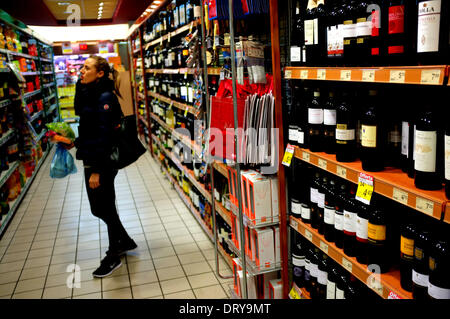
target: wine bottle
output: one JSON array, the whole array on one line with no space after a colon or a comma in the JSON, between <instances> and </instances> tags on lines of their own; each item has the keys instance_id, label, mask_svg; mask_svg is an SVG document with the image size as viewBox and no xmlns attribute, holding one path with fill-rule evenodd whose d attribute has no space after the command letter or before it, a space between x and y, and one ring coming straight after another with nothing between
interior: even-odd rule
<instances>
[{"instance_id":1,"label":"wine bottle","mask_svg":"<svg viewBox=\"0 0 450 319\"><path fill-rule=\"evenodd\" d=\"M360 285L358 283L357 279L352 275L351 274L345 291L344 292L345 299L349 300L362 299L361 293L359 287L360 289Z\"/></svg>"},{"instance_id":2,"label":"wine bottle","mask_svg":"<svg viewBox=\"0 0 450 319\"><path fill-rule=\"evenodd\" d=\"M315 60L315 66L322 66L326 65L326 56L327 51L326 34L326 30L327 8L325 4L325 0L317 0L317 8L315 13L314 28L314 49L313 49Z\"/></svg>"},{"instance_id":3,"label":"wine bottle","mask_svg":"<svg viewBox=\"0 0 450 319\"><path fill-rule=\"evenodd\" d=\"M336 160L340 162L352 162L356 160L356 144L355 135L356 121L354 111L352 106L349 100L350 96L345 90L342 95L342 99L337 108L336 113Z\"/></svg>"},{"instance_id":4,"label":"wine bottle","mask_svg":"<svg viewBox=\"0 0 450 319\"><path fill-rule=\"evenodd\" d=\"M314 35L316 29L315 25L317 24L317 20L315 20L315 14L317 7L317 2L313 0L308 0L308 2L304 18L304 38L305 52L304 50L305 55L304 59L306 60L307 65L313 65L317 62L314 55L315 45L315 33Z\"/></svg>"},{"instance_id":5,"label":"wine bottle","mask_svg":"<svg viewBox=\"0 0 450 319\"><path fill-rule=\"evenodd\" d=\"M350 185L349 193L346 198L344 210L344 223L343 227L344 237L344 252L347 256L354 257L356 256L356 225L357 213L356 208L357 208L355 200L354 200L356 192L356 187L355 183Z\"/></svg>"},{"instance_id":6,"label":"wine bottle","mask_svg":"<svg viewBox=\"0 0 450 319\"><path fill-rule=\"evenodd\" d=\"M419 64L431 64L435 65L448 63L449 37L449 24L448 19L449 15L448 10L448 1L436 0L432 1L424 0L417 0L417 57Z\"/></svg>"},{"instance_id":7,"label":"wine bottle","mask_svg":"<svg viewBox=\"0 0 450 319\"><path fill-rule=\"evenodd\" d=\"M293 275L293 279L298 288L303 288L305 284L304 283L305 260L305 248L303 244L299 234L294 231L294 239L295 239L292 250Z\"/></svg>"},{"instance_id":8,"label":"wine bottle","mask_svg":"<svg viewBox=\"0 0 450 319\"><path fill-rule=\"evenodd\" d=\"M448 120L446 124L446 129L444 139L444 155L445 175L445 192L447 199L450 199L450 123Z\"/></svg>"},{"instance_id":9,"label":"wine bottle","mask_svg":"<svg viewBox=\"0 0 450 319\"><path fill-rule=\"evenodd\" d=\"M429 258L432 241L431 232L425 229L419 230L414 241L414 258L412 274L412 288L413 298L421 300L427 299L427 295L429 280Z\"/></svg>"},{"instance_id":10,"label":"wine bottle","mask_svg":"<svg viewBox=\"0 0 450 319\"><path fill-rule=\"evenodd\" d=\"M412 54L410 48L412 43L411 42L410 35L412 32L412 25L415 22L410 20L413 13L410 6L413 1L399 0L389 0L384 14L387 15L387 32L386 36L387 50L386 54L390 65L408 65L412 63L411 58Z\"/></svg>"},{"instance_id":11,"label":"wine bottle","mask_svg":"<svg viewBox=\"0 0 450 319\"><path fill-rule=\"evenodd\" d=\"M324 131L323 129L324 136L323 141L324 139L324 151L328 154L335 154L335 146L336 142L335 141L336 119L336 106L334 100L334 92L330 90L328 98L324 106Z\"/></svg>"},{"instance_id":12,"label":"wine bottle","mask_svg":"<svg viewBox=\"0 0 450 319\"><path fill-rule=\"evenodd\" d=\"M416 236L416 229L414 224L407 224L402 227L401 237L400 252L400 283L402 288L408 291L412 291L412 272L414 257L414 239Z\"/></svg>"},{"instance_id":13,"label":"wine bottle","mask_svg":"<svg viewBox=\"0 0 450 319\"><path fill-rule=\"evenodd\" d=\"M371 20L372 24L371 31L372 29L371 36L369 42L370 51L372 64L375 65L379 65L383 63L382 44L383 46L382 37L382 0L370 0L369 3L368 8L371 12Z\"/></svg>"},{"instance_id":14,"label":"wine bottle","mask_svg":"<svg viewBox=\"0 0 450 319\"><path fill-rule=\"evenodd\" d=\"M361 158L363 170L373 172L382 171L384 168L384 159L385 155L382 123L383 117L378 108L379 100L377 97L377 91L371 90L369 93L368 101L361 121Z\"/></svg>"},{"instance_id":15,"label":"wine bottle","mask_svg":"<svg viewBox=\"0 0 450 319\"><path fill-rule=\"evenodd\" d=\"M311 289L310 294L312 299L316 299L317 297L317 289L318 269L319 260L318 255L318 249L316 248L312 249L311 247L310 252L310 277L311 275L310 281L310 285Z\"/></svg>"},{"instance_id":16,"label":"wine bottle","mask_svg":"<svg viewBox=\"0 0 450 319\"><path fill-rule=\"evenodd\" d=\"M297 113L298 114L296 123L298 128L298 139L297 146L304 148L309 148L308 115L308 103L312 97L309 88L304 87L302 93L300 90L295 92L295 96L294 105L296 105Z\"/></svg>"},{"instance_id":17,"label":"wine bottle","mask_svg":"<svg viewBox=\"0 0 450 319\"><path fill-rule=\"evenodd\" d=\"M356 42L357 38L356 21L356 8L355 6L356 2L352 0L345 0L345 18L343 22L344 26L344 64L348 66L353 65L356 57Z\"/></svg>"},{"instance_id":18,"label":"wine bottle","mask_svg":"<svg viewBox=\"0 0 450 319\"><path fill-rule=\"evenodd\" d=\"M429 272L428 295L430 299L450 299L450 277L448 273L450 266L450 242L447 240L439 239L433 246L430 254L429 261Z\"/></svg>"},{"instance_id":19,"label":"wine bottle","mask_svg":"<svg viewBox=\"0 0 450 319\"><path fill-rule=\"evenodd\" d=\"M345 292L347 284L347 277L345 273L339 272L339 275L337 279L336 290L336 298L334 299L345 299Z\"/></svg>"},{"instance_id":20,"label":"wine bottle","mask_svg":"<svg viewBox=\"0 0 450 319\"><path fill-rule=\"evenodd\" d=\"M387 251L387 217L385 212L377 207L371 211L369 215L368 226L368 265L378 265L381 273L386 273L389 269Z\"/></svg>"},{"instance_id":21,"label":"wine bottle","mask_svg":"<svg viewBox=\"0 0 450 319\"><path fill-rule=\"evenodd\" d=\"M442 188L441 179L437 171L437 164L436 160L438 128L437 118L435 112L430 104L424 98L423 100L424 104L416 123L415 138L415 146L414 153L415 157L414 161L415 177L414 183L417 188L427 190L438 190Z\"/></svg>"},{"instance_id":22,"label":"wine bottle","mask_svg":"<svg viewBox=\"0 0 450 319\"><path fill-rule=\"evenodd\" d=\"M398 110L395 107L392 112L392 117L389 122L387 146L386 151L387 154L385 162L385 166L393 167L402 168L402 124ZM399 101L396 98L395 101Z\"/></svg>"},{"instance_id":23,"label":"wine bottle","mask_svg":"<svg viewBox=\"0 0 450 319\"><path fill-rule=\"evenodd\" d=\"M322 300L326 299L327 293L328 270L328 262L327 255L321 254L321 257L319 261L318 267L318 271L317 292L317 298L321 300Z\"/></svg>"},{"instance_id":24,"label":"wine bottle","mask_svg":"<svg viewBox=\"0 0 450 319\"><path fill-rule=\"evenodd\" d=\"M359 263L364 264L368 264L368 257L367 253L368 245L368 230L369 206L363 203L358 203L358 209L356 223L356 258Z\"/></svg>"},{"instance_id":25,"label":"wine bottle","mask_svg":"<svg viewBox=\"0 0 450 319\"><path fill-rule=\"evenodd\" d=\"M327 281L327 290L326 299L336 299L336 286L339 274L337 269L334 265L334 262L332 267L331 265L330 268L328 272Z\"/></svg>"},{"instance_id":26,"label":"wine bottle","mask_svg":"<svg viewBox=\"0 0 450 319\"><path fill-rule=\"evenodd\" d=\"M326 186L328 182L328 177L325 175L323 175L320 181L318 192L318 230L319 234L324 234L324 212L325 200Z\"/></svg>"},{"instance_id":27,"label":"wine bottle","mask_svg":"<svg viewBox=\"0 0 450 319\"><path fill-rule=\"evenodd\" d=\"M314 93L314 97L308 105L308 127L309 143L309 147L312 152L318 152L322 151L323 145L322 139L323 133L322 134L323 116L323 107L320 98L320 93L318 89Z\"/></svg>"},{"instance_id":28,"label":"wine bottle","mask_svg":"<svg viewBox=\"0 0 450 319\"><path fill-rule=\"evenodd\" d=\"M329 242L334 242L335 232L335 211L336 201L335 196L336 198L335 179L331 178L326 188L325 196L324 217L324 235L325 239Z\"/></svg>"},{"instance_id":29,"label":"wine bottle","mask_svg":"<svg viewBox=\"0 0 450 319\"><path fill-rule=\"evenodd\" d=\"M320 178L320 174L317 170L313 176L311 180L310 195L310 211L311 225L314 229L318 229L319 227L319 220L318 215L319 217L318 208L319 196Z\"/></svg>"},{"instance_id":30,"label":"wine bottle","mask_svg":"<svg viewBox=\"0 0 450 319\"><path fill-rule=\"evenodd\" d=\"M335 233L334 237L336 246L342 249L344 244L344 235L343 231L344 223L344 210L347 193L347 185L344 183L342 183L339 188L339 190L336 198L335 215L334 223Z\"/></svg>"},{"instance_id":31,"label":"wine bottle","mask_svg":"<svg viewBox=\"0 0 450 319\"><path fill-rule=\"evenodd\" d=\"M301 191L301 217L302 221L306 224L311 224L311 205L310 198L311 190L310 186L312 182L313 174L312 167L310 166L309 165L305 171L304 177L307 182L303 183L302 182Z\"/></svg>"},{"instance_id":32,"label":"wine bottle","mask_svg":"<svg viewBox=\"0 0 450 319\"><path fill-rule=\"evenodd\" d=\"M311 266L311 260L310 262L311 256L311 252L309 248L307 247L305 247L305 261L304 280L304 286L306 290L310 293L311 293L311 274L310 270Z\"/></svg>"},{"instance_id":33,"label":"wine bottle","mask_svg":"<svg viewBox=\"0 0 450 319\"><path fill-rule=\"evenodd\" d=\"M305 26L304 19L304 13L305 11L302 5L305 1L297 0L295 3L295 14L293 18L292 34L290 52L290 61L292 66L300 66L306 63L305 58L306 58L305 49L305 43L304 38L305 34L304 27Z\"/></svg>"},{"instance_id":34,"label":"wine bottle","mask_svg":"<svg viewBox=\"0 0 450 319\"><path fill-rule=\"evenodd\" d=\"M356 53L358 65L361 66L368 65L370 54L370 48L369 43L372 31L372 24L370 20L370 12L368 12L368 1L362 0L356 6Z\"/></svg>"},{"instance_id":35,"label":"wine bottle","mask_svg":"<svg viewBox=\"0 0 450 319\"><path fill-rule=\"evenodd\" d=\"M299 181L300 171L299 173L301 164L299 159L293 157L290 170L291 172L289 190L290 201L291 209L291 213L293 217L300 218L301 216L301 211L300 194L297 188Z\"/></svg>"}]
</instances>

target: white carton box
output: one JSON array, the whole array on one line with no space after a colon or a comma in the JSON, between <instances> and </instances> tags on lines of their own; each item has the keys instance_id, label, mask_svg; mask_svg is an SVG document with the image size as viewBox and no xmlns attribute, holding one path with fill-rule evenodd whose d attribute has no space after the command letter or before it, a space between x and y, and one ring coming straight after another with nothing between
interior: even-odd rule
<instances>
[{"instance_id":1,"label":"white carton box","mask_svg":"<svg viewBox=\"0 0 450 319\"><path fill-rule=\"evenodd\" d=\"M270 299L270 280L278 279L277 278L277 272L271 272L265 274L259 275L259 283L258 288L259 298L262 299Z\"/></svg>"},{"instance_id":2,"label":"white carton box","mask_svg":"<svg viewBox=\"0 0 450 319\"><path fill-rule=\"evenodd\" d=\"M274 233L272 228L262 228L258 229L253 229L253 234L255 249L255 264L261 268L268 268L272 267L275 261L274 240Z\"/></svg>"},{"instance_id":3,"label":"white carton box","mask_svg":"<svg viewBox=\"0 0 450 319\"><path fill-rule=\"evenodd\" d=\"M252 176L247 176L248 185L247 189L249 198L248 197L249 203L250 215L252 220L255 220L255 223L262 222L270 221L272 216L272 206L271 183L269 179L259 174Z\"/></svg>"},{"instance_id":4,"label":"white carton box","mask_svg":"<svg viewBox=\"0 0 450 319\"><path fill-rule=\"evenodd\" d=\"M270 298L268 299L282 299L282 280L280 279L269 280L270 290Z\"/></svg>"},{"instance_id":5,"label":"white carton box","mask_svg":"<svg viewBox=\"0 0 450 319\"><path fill-rule=\"evenodd\" d=\"M255 276L250 275L247 271L247 299L257 299L257 295L256 282ZM243 297L242 289L244 285L243 271L239 269L238 273L240 286L240 292L238 296Z\"/></svg>"},{"instance_id":6,"label":"white carton box","mask_svg":"<svg viewBox=\"0 0 450 319\"><path fill-rule=\"evenodd\" d=\"M279 264L280 262L281 264L281 254L280 235L280 231L278 226L275 226L271 228L273 228L274 236L274 245L275 263Z\"/></svg>"},{"instance_id":7,"label":"white carton box","mask_svg":"<svg viewBox=\"0 0 450 319\"><path fill-rule=\"evenodd\" d=\"M272 216L274 217L279 215L279 197L278 190L279 186L278 181L278 177L274 176L269 178L271 183L271 194L272 212Z\"/></svg>"}]
</instances>

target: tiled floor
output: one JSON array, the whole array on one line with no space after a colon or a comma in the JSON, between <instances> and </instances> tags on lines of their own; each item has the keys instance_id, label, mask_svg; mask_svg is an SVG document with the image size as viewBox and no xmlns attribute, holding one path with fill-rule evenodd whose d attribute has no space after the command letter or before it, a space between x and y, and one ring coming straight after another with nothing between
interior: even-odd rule
<instances>
[{"instance_id":1,"label":"tiled floor","mask_svg":"<svg viewBox=\"0 0 450 319\"><path fill-rule=\"evenodd\" d=\"M119 173L116 180L117 204L121 220L139 248L122 258L123 266L107 278L95 279L91 276L108 247L107 227L91 214L84 185L81 162L76 162L80 172L64 179L56 180L49 178L50 153L0 242L0 298L86 298L90 299L111 298L176 298L180 299L229 298L228 287L233 281L219 278L215 273L213 245L165 177L161 174L159 165L148 153L137 162ZM220 256L221 273L227 275L232 274L224 260Z\"/></svg>"}]
</instances>

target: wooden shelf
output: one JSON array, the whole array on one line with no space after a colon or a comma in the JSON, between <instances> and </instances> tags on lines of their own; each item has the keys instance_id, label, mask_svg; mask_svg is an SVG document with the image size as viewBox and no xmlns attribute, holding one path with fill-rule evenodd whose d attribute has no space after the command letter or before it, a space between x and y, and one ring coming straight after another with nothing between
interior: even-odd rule
<instances>
[{"instance_id":1,"label":"wooden shelf","mask_svg":"<svg viewBox=\"0 0 450 319\"><path fill-rule=\"evenodd\" d=\"M168 157L173 161L180 171L184 172L185 175L200 193L206 198L209 203L212 203L212 198L211 193L207 190L205 188L199 181L197 181L193 172L185 167L174 155L174 154L163 147L158 137L152 134L152 137L160 147L166 155ZM215 207L217 212L218 212L228 225L231 225L231 211L226 210L218 201L215 201Z\"/></svg>"},{"instance_id":2,"label":"wooden shelf","mask_svg":"<svg viewBox=\"0 0 450 319\"><path fill-rule=\"evenodd\" d=\"M363 173L373 176L374 180L374 192L396 201L437 219L450 223L450 207L449 202L446 198L444 190L434 191L428 191L417 189L414 184L414 180L408 177L406 173L397 168L387 168L381 172L365 172L362 168L361 160L349 163L341 163L336 160L336 156L320 152L312 152L308 150L297 147L295 147L295 157L327 171L340 177L357 184L358 183L359 173Z\"/></svg>"},{"instance_id":3,"label":"wooden shelf","mask_svg":"<svg viewBox=\"0 0 450 319\"><path fill-rule=\"evenodd\" d=\"M148 122L147 121L142 115L138 115L138 119L142 122L143 122L146 127L149 128Z\"/></svg>"},{"instance_id":4,"label":"wooden shelf","mask_svg":"<svg viewBox=\"0 0 450 319\"><path fill-rule=\"evenodd\" d=\"M169 39L169 37L171 38L189 30L191 28L191 24L193 28L194 27L196 26L201 22L195 21L193 22L192 22L179 28L178 29L152 41L145 44L145 50L148 50L148 48L157 44L159 44Z\"/></svg>"},{"instance_id":5,"label":"wooden shelf","mask_svg":"<svg viewBox=\"0 0 450 319\"><path fill-rule=\"evenodd\" d=\"M393 294L402 299L412 299L412 293L403 290L400 285L400 272L398 269L394 269L386 273L379 275L378 279L373 276L374 280L372 280L368 277L374 274L367 269L367 265L360 264L355 257L349 257L345 255L342 249L336 247L334 243L327 242L322 235L308 225L303 223L301 220L291 216L290 219L290 226L319 248L344 268L386 300Z\"/></svg>"},{"instance_id":6,"label":"wooden shelf","mask_svg":"<svg viewBox=\"0 0 450 319\"><path fill-rule=\"evenodd\" d=\"M151 92L149 90L148 95L156 99L158 99L166 103L171 104L179 109L183 111L187 111L192 114L196 117L200 114L200 110L193 107L184 103L179 103L181 102L174 101L169 98L157 93Z\"/></svg>"},{"instance_id":7,"label":"wooden shelf","mask_svg":"<svg viewBox=\"0 0 450 319\"><path fill-rule=\"evenodd\" d=\"M228 175L227 166L223 163L216 161L215 161L212 166L221 174L226 178L228 179Z\"/></svg>"},{"instance_id":8,"label":"wooden shelf","mask_svg":"<svg viewBox=\"0 0 450 319\"><path fill-rule=\"evenodd\" d=\"M144 72L151 74L151 73L156 74L182 74L180 75L189 74L193 74L195 73L197 69L193 68L182 68L178 69L146 69L146 71ZM221 68L208 68L208 74L211 75L220 75Z\"/></svg>"},{"instance_id":9,"label":"wooden shelf","mask_svg":"<svg viewBox=\"0 0 450 319\"><path fill-rule=\"evenodd\" d=\"M382 67L286 67L284 71L284 78L289 79L318 80L356 82L379 83L413 84L428 85L443 85L447 66L443 65L435 66L416 66Z\"/></svg>"}]
</instances>

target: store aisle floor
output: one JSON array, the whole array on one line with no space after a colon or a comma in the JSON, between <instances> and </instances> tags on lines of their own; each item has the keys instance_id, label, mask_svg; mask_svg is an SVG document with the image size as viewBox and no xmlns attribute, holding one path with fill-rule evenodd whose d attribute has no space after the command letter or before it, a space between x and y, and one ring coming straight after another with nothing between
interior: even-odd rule
<instances>
[{"instance_id":1,"label":"store aisle floor","mask_svg":"<svg viewBox=\"0 0 450 319\"><path fill-rule=\"evenodd\" d=\"M215 275L214 246L162 173L158 164L147 152L138 162L119 172L116 181L117 204L120 217L129 233L138 244L138 248L122 258L123 265L110 276L102 279L94 279L92 275L108 247L106 226L91 214L84 184L81 162L77 162L78 173L62 180L54 180L49 177L49 168L52 157L50 153L15 215L0 243L0 298L70 298L135 298L178 298L182 299L229 298L229 287L233 280L224 280ZM221 274L232 275L229 267L220 256ZM67 282L79 278L80 285L69 288ZM81 271L72 273L73 269Z\"/></svg>"}]
</instances>

